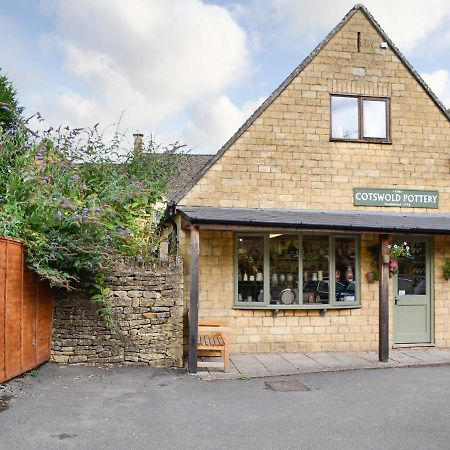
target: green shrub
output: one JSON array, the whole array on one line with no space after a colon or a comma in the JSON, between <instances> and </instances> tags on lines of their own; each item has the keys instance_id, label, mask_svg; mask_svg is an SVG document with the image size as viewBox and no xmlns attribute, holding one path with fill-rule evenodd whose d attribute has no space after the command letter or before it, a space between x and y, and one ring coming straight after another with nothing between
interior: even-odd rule
<instances>
[{"instance_id":1,"label":"green shrub","mask_svg":"<svg viewBox=\"0 0 450 450\"><path fill-rule=\"evenodd\" d=\"M116 256L140 256L147 261L153 257L160 241L157 230L158 220L164 210L163 205L159 206L167 180L173 173L177 164L177 145L171 146L162 154L152 141L143 152L136 155L124 149L123 141L117 132L108 144L97 129L51 129L38 133L30 131L27 124L19 120L15 125L7 129L0 129L0 235L22 239L27 247L28 266L54 286L71 287L71 282L77 279L83 271L94 275L105 270Z\"/></svg>"}]
</instances>

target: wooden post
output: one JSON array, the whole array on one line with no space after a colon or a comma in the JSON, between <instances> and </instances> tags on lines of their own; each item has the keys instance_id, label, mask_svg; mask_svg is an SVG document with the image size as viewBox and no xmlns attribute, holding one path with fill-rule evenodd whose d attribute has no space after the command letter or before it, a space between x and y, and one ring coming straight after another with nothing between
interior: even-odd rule
<instances>
[{"instance_id":1,"label":"wooden post","mask_svg":"<svg viewBox=\"0 0 450 450\"><path fill-rule=\"evenodd\" d=\"M198 227L192 225L190 230L191 238L190 263L190 296L189 319L189 346L188 369L189 373L193 374L197 374L197 352L198 330L198 318L199 296L199 232Z\"/></svg>"},{"instance_id":2,"label":"wooden post","mask_svg":"<svg viewBox=\"0 0 450 450\"><path fill-rule=\"evenodd\" d=\"M382 362L387 363L389 359L389 264L388 251L389 235L380 235L379 238L379 361Z\"/></svg>"}]
</instances>

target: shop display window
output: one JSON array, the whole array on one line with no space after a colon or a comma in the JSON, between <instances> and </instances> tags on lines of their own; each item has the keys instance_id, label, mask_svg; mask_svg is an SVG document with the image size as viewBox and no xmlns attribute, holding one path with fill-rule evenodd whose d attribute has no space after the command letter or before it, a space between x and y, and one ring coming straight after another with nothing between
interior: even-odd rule
<instances>
[{"instance_id":1,"label":"shop display window","mask_svg":"<svg viewBox=\"0 0 450 450\"><path fill-rule=\"evenodd\" d=\"M352 236L338 236L319 234L260 233L236 235L235 286L235 305L244 307L289 308L318 309L359 306L359 292L358 238Z\"/></svg>"}]
</instances>

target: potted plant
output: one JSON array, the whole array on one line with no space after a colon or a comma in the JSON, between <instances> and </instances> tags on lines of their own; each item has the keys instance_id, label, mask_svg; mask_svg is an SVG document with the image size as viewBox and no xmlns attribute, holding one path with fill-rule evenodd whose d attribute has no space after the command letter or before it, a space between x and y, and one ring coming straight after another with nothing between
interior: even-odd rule
<instances>
[{"instance_id":1,"label":"potted plant","mask_svg":"<svg viewBox=\"0 0 450 450\"><path fill-rule=\"evenodd\" d=\"M407 242L402 242L404 243L400 245L396 244L392 244L388 245L388 255L390 260L389 263L389 272L391 276L399 273L397 258L411 258L412 256L410 252L410 247Z\"/></svg>"}]
</instances>

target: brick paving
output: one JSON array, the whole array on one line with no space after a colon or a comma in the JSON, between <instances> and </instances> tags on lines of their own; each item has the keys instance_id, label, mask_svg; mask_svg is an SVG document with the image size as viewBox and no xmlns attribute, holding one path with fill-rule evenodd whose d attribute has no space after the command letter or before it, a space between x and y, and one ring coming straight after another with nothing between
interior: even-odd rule
<instances>
[{"instance_id":1,"label":"brick paving","mask_svg":"<svg viewBox=\"0 0 450 450\"><path fill-rule=\"evenodd\" d=\"M391 349L388 363L379 363L377 352L319 352L297 353L265 353L232 355L229 373L215 370L205 370L198 373L199 378L203 380L216 380L246 378L253 378L335 371L405 367L411 367L450 364L450 349L421 348L417 349L407 348L403 349ZM209 358L200 358L205 362Z\"/></svg>"}]
</instances>

